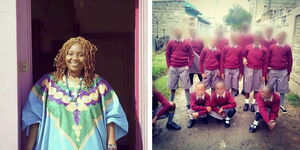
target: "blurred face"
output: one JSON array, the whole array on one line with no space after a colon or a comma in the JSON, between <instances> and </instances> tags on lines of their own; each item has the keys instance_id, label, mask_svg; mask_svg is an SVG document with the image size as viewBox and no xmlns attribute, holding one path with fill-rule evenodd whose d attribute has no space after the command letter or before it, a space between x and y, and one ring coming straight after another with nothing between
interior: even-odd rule
<instances>
[{"instance_id":1,"label":"blurred face","mask_svg":"<svg viewBox=\"0 0 300 150\"><path fill-rule=\"evenodd\" d=\"M222 83L218 83L216 86L216 90L217 94L222 95L223 95L223 94L225 91L225 85Z\"/></svg>"},{"instance_id":2,"label":"blurred face","mask_svg":"<svg viewBox=\"0 0 300 150\"><path fill-rule=\"evenodd\" d=\"M273 28L272 27L268 27L267 29L266 27L265 34L267 38L271 38L273 33Z\"/></svg>"},{"instance_id":3,"label":"blurred face","mask_svg":"<svg viewBox=\"0 0 300 150\"><path fill-rule=\"evenodd\" d=\"M223 37L224 33L222 29L218 29L216 32L216 37L219 38Z\"/></svg>"},{"instance_id":4,"label":"blurred face","mask_svg":"<svg viewBox=\"0 0 300 150\"><path fill-rule=\"evenodd\" d=\"M189 29L189 33L192 38L195 38L197 34L196 30L195 29L191 29L190 31Z\"/></svg>"},{"instance_id":5,"label":"blurred face","mask_svg":"<svg viewBox=\"0 0 300 150\"><path fill-rule=\"evenodd\" d=\"M84 51L81 45L77 44L74 44L68 51L65 59L68 70L69 71L75 73L80 73L82 70L84 66L84 62L86 58L85 59Z\"/></svg>"},{"instance_id":6,"label":"blurred face","mask_svg":"<svg viewBox=\"0 0 300 150\"><path fill-rule=\"evenodd\" d=\"M230 37L231 41L233 44L237 44L238 42L238 38L239 40L238 35L236 32L232 32L234 33L231 33Z\"/></svg>"},{"instance_id":7,"label":"blurred face","mask_svg":"<svg viewBox=\"0 0 300 150\"><path fill-rule=\"evenodd\" d=\"M261 32L255 32L254 34L253 41L254 39L254 43L260 43L262 39L262 35Z\"/></svg>"},{"instance_id":8,"label":"blurred face","mask_svg":"<svg viewBox=\"0 0 300 150\"><path fill-rule=\"evenodd\" d=\"M268 90L269 89L263 88L262 93L262 97L265 99L270 99L272 95L272 93Z\"/></svg>"},{"instance_id":9,"label":"blurred face","mask_svg":"<svg viewBox=\"0 0 300 150\"><path fill-rule=\"evenodd\" d=\"M245 33L247 33L249 31L250 27L248 23L243 23L242 26L241 30Z\"/></svg>"},{"instance_id":10,"label":"blurred face","mask_svg":"<svg viewBox=\"0 0 300 150\"><path fill-rule=\"evenodd\" d=\"M286 34L285 32L282 32L278 33L277 37L277 41L280 43L284 43L286 40L287 35Z\"/></svg>"},{"instance_id":11,"label":"blurred face","mask_svg":"<svg viewBox=\"0 0 300 150\"><path fill-rule=\"evenodd\" d=\"M203 96L203 93L204 95L206 88L205 90L205 85L201 84L198 84L196 87L195 91L197 96L199 97Z\"/></svg>"},{"instance_id":12,"label":"blurred face","mask_svg":"<svg viewBox=\"0 0 300 150\"><path fill-rule=\"evenodd\" d=\"M182 38L182 34L183 34L182 30L178 28L174 29L173 33L174 31L174 35L177 39L181 39Z\"/></svg>"}]
</instances>

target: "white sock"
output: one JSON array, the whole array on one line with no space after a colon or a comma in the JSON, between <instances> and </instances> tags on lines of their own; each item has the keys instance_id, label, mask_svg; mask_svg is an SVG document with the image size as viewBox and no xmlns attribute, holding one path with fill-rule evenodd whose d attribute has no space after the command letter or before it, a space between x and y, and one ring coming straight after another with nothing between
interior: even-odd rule
<instances>
[{"instance_id":1,"label":"white sock","mask_svg":"<svg viewBox=\"0 0 300 150\"><path fill-rule=\"evenodd\" d=\"M249 104L249 99L245 99L245 104Z\"/></svg>"},{"instance_id":2,"label":"white sock","mask_svg":"<svg viewBox=\"0 0 300 150\"><path fill-rule=\"evenodd\" d=\"M256 99L253 99L252 102L252 104L255 104L256 103Z\"/></svg>"},{"instance_id":3,"label":"white sock","mask_svg":"<svg viewBox=\"0 0 300 150\"><path fill-rule=\"evenodd\" d=\"M254 120L253 124L257 126L259 122L259 121Z\"/></svg>"}]
</instances>

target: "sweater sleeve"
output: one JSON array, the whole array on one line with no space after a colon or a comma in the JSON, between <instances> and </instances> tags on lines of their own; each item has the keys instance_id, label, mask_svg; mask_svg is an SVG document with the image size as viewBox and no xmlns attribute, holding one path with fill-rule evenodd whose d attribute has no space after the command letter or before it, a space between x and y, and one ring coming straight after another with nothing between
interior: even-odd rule
<instances>
[{"instance_id":1,"label":"sweater sleeve","mask_svg":"<svg viewBox=\"0 0 300 150\"><path fill-rule=\"evenodd\" d=\"M159 102L160 102L163 107L157 114L156 116L159 117L165 112L167 112L171 107L170 103L169 102L160 92L156 91L154 91L153 94L157 97Z\"/></svg>"},{"instance_id":2,"label":"sweater sleeve","mask_svg":"<svg viewBox=\"0 0 300 150\"><path fill-rule=\"evenodd\" d=\"M216 95L214 94L212 94L211 99L211 106L213 111L218 112L219 108L217 107L216 100Z\"/></svg>"},{"instance_id":3,"label":"sweater sleeve","mask_svg":"<svg viewBox=\"0 0 300 150\"><path fill-rule=\"evenodd\" d=\"M243 59L243 54L242 49L240 49L239 62L239 74L243 75L244 74L244 70Z\"/></svg>"},{"instance_id":4,"label":"sweater sleeve","mask_svg":"<svg viewBox=\"0 0 300 150\"><path fill-rule=\"evenodd\" d=\"M288 54L287 58L288 56L288 75L290 75L292 69L293 61L292 51L290 47L289 46Z\"/></svg>"},{"instance_id":5,"label":"sweater sleeve","mask_svg":"<svg viewBox=\"0 0 300 150\"><path fill-rule=\"evenodd\" d=\"M223 109L229 109L237 107L236 106L236 102L233 97L230 93L226 93L226 96L228 100L228 103L227 104L222 106Z\"/></svg>"},{"instance_id":6,"label":"sweater sleeve","mask_svg":"<svg viewBox=\"0 0 300 150\"><path fill-rule=\"evenodd\" d=\"M189 42L187 47L189 55L189 60L188 65L190 68L193 64L194 60L194 52L191 44Z\"/></svg>"},{"instance_id":7,"label":"sweater sleeve","mask_svg":"<svg viewBox=\"0 0 300 150\"><path fill-rule=\"evenodd\" d=\"M276 101L274 98L273 102L274 101L271 108L269 115L269 119L272 120L276 120L276 119L278 116L278 114L280 106L280 100L279 96L277 97L276 97ZM275 98L274 96L273 97Z\"/></svg>"},{"instance_id":8,"label":"sweater sleeve","mask_svg":"<svg viewBox=\"0 0 300 150\"><path fill-rule=\"evenodd\" d=\"M220 70L223 75L224 73L224 67L225 57L227 52L227 48L225 46L221 52L220 66Z\"/></svg>"},{"instance_id":9,"label":"sweater sleeve","mask_svg":"<svg viewBox=\"0 0 300 150\"><path fill-rule=\"evenodd\" d=\"M265 48L264 50L263 63L263 69L262 67L263 71L263 77L266 77L268 68L269 64L268 66L269 61L268 60L268 52Z\"/></svg>"},{"instance_id":10,"label":"sweater sleeve","mask_svg":"<svg viewBox=\"0 0 300 150\"><path fill-rule=\"evenodd\" d=\"M200 56L199 61L199 70L201 74L204 73L204 60L206 56L206 49L203 49Z\"/></svg>"},{"instance_id":11,"label":"sweater sleeve","mask_svg":"<svg viewBox=\"0 0 300 150\"><path fill-rule=\"evenodd\" d=\"M166 52L166 61L167 67L170 67L170 62L172 51L172 46L170 40L167 45Z\"/></svg>"},{"instance_id":12,"label":"sweater sleeve","mask_svg":"<svg viewBox=\"0 0 300 150\"><path fill-rule=\"evenodd\" d=\"M258 93L257 98L257 103L259 111L259 112L261 115L264 121L268 124L270 121L268 113L265 107L265 106L261 93Z\"/></svg>"}]
</instances>

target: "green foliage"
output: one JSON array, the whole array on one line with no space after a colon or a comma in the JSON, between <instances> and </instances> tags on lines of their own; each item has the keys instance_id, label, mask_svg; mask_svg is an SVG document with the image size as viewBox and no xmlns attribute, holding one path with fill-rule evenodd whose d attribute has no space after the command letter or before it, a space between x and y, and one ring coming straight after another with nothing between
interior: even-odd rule
<instances>
[{"instance_id":1,"label":"green foliage","mask_svg":"<svg viewBox=\"0 0 300 150\"><path fill-rule=\"evenodd\" d=\"M152 82L155 82L153 83L155 86L157 91L158 90L160 92L167 98L169 97L169 90L167 86L167 84L168 76L166 75L164 76L163 76Z\"/></svg>"},{"instance_id":2,"label":"green foliage","mask_svg":"<svg viewBox=\"0 0 300 150\"><path fill-rule=\"evenodd\" d=\"M289 94L286 94L285 98L289 101L292 106L300 106L300 98L297 94L291 93L287 93Z\"/></svg>"},{"instance_id":3,"label":"green foliage","mask_svg":"<svg viewBox=\"0 0 300 150\"><path fill-rule=\"evenodd\" d=\"M165 51L161 51L159 52L154 52L152 56L153 56L152 59L153 57L152 66L152 74L153 80L155 80L164 75L167 74L167 68L165 55Z\"/></svg>"},{"instance_id":4,"label":"green foliage","mask_svg":"<svg viewBox=\"0 0 300 150\"><path fill-rule=\"evenodd\" d=\"M225 17L224 15L224 20L225 24L231 26L231 29L234 30L240 30L241 26L242 23L246 21L247 22L251 22L252 18L251 14L239 5L234 5L232 9L231 7L229 10L229 12Z\"/></svg>"}]
</instances>

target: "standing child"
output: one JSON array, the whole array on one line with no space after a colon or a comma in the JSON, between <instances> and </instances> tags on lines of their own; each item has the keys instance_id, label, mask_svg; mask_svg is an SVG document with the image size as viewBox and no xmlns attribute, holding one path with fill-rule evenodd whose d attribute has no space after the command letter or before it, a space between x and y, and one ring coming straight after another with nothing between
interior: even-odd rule
<instances>
[{"instance_id":1,"label":"standing child","mask_svg":"<svg viewBox=\"0 0 300 150\"><path fill-rule=\"evenodd\" d=\"M189 40L193 48L194 54L194 61L192 67L191 66L189 75L191 86L193 83L193 78L196 73L200 81L202 81L202 77L199 70L199 58L203 48L204 48L204 44L202 40L198 37L197 32L198 31L194 28L193 28L189 30L189 33L191 38Z\"/></svg>"},{"instance_id":2,"label":"standing child","mask_svg":"<svg viewBox=\"0 0 300 150\"><path fill-rule=\"evenodd\" d=\"M221 53L221 75L224 80L225 84L226 90L231 90L232 95L236 95L238 90L239 85L239 81L242 77L243 66L242 59L242 49L241 47L237 45L238 41L238 35L236 32L232 32L230 36L231 42L229 45L225 46Z\"/></svg>"},{"instance_id":3,"label":"standing child","mask_svg":"<svg viewBox=\"0 0 300 150\"><path fill-rule=\"evenodd\" d=\"M267 56L267 49L263 46L260 43L260 42L262 38L262 33L260 32L255 32L254 35L254 43L249 45L244 49L243 60L243 64L245 64L244 69L244 75L245 83L244 81L245 100L245 104L243 108L244 111L248 111L249 107L249 102L250 94L253 90L254 94L252 103L251 108L251 112L255 112L254 105L256 101L256 97L258 92L264 83L267 72L268 61Z\"/></svg>"},{"instance_id":4,"label":"standing child","mask_svg":"<svg viewBox=\"0 0 300 150\"><path fill-rule=\"evenodd\" d=\"M195 92L191 93L190 101L191 105L191 109L189 111L189 117L188 128L191 128L194 124L197 119L201 118L203 123L206 124L208 123L208 115L211 111L210 100L210 96L209 94L204 91L206 91L205 84L201 82L200 82L198 83L197 83L195 88Z\"/></svg>"},{"instance_id":5,"label":"standing child","mask_svg":"<svg viewBox=\"0 0 300 150\"><path fill-rule=\"evenodd\" d=\"M218 82L216 85L216 92L213 93L211 97L211 102L212 112L209 114L213 117L220 120L224 120L224 126L227 128L231 127L230 126L230 121L236 112L235 108L236 106L236 102L230 92L226 91L225 88L224 82Z\"/></svg>"},{"instance_id":6,"label":"standing child","mask_svg":"<svg viewBox=\"0 0 300 150\"><path fill-rule=\"evenodd\" d=\"M190 83L189 76L189 68L192 66L194 58L193 60L194 55L192 47L189 41L183 39L182 35L183 35L182 29L176 27L173 31L175 38L174 40L170 40L167 45L166 52L166 62L168 67L169 73L168 86L171 90L170 95L170 101L174 100L175 93L177 88L178 88L178 83L180 79L182 87L185 91L187 106L188 110L190 108L189 101L189 89L191 85Z\"/></svg>"},{"instance_id":7,"label":"standing child","mask_svg":"<svg viewBox=\"0 0 300 150\"><path fill-rule=\"evenodd\" d=\"M276 92L280 92L280 108L283 113L287 113L286 109L283 107L284 103L285 92L286 93L288 93L289 89L289 87L288 83L290 79L290 74L292 69L293 61L292 51L290 46L285 43L287 37L286 32L282 31L283 32L278 33L277 38L278 43L271 46L269 50L269 67L271 68L268 75L268 85L274 87Z\"/></svg>"},{"instance_id":8,"label":"standing child","mask_svg":"<svg viewBox=\"0 0 300 150\"><path fill-rule=\"evenodd\" d=\"M220 62L221 52L220 50L216 48L215 43L216 45L216 39L213 39L212 42L209 47L203 49L201 54L200 57L199 65L200 69L200 73L202 74L203 82L204 82L207 89L211 88L211 93L213 93L215 89L215 85L220 79Z\"/></svg>"}]
</instances>

